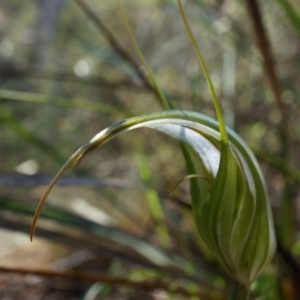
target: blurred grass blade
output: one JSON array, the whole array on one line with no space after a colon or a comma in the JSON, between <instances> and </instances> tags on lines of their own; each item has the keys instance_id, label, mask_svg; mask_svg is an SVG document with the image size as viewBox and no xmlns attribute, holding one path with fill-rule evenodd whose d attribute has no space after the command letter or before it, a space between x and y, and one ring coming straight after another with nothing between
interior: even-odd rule
<instances>
[{"instance_id":1,"label":"blurred grass blade","mask_svg":"<svg viewBox=\"0 0 300 300\"><path fill-rule=\"evenodd\" d=\"M4 125L12 131L19 136L20 139L34 146L39 149L44 153L49 155L53 161L54 161L59 164L62 164L65 160L65 156L62 155L57 148L54 147L49 143L35 134L35 133L25 128L24 125L11 116L12 115L4 110L0 110L0 123L4 124Z\"/></svg>"},{"instance_id":2,"label":"blurred grass blade","mask_svg":"<svg viewBox=\"0 0 300 300\"><path fill-rule=\"evenodd\" d=\"M123 60L129 64L136 73L138 77L142 80L148 90L155 92L155 90L152 85L149 84L146 77L142 71L139 67L139 66L132 57L130 53L125 50L121 45L116 37L114 37L110 31L91 9L86 4L83 0L74 0L91 22L101 31L103 35L114 50Z\"/></svg>"},{"instance_id":3,"label":"blurred grass blade","mask_svg":"<svg viewBox=\"0 0 300 300\"><path fill-rule=\"evenodd\" d=\"M69 108L91 111L100 113L104 114L121 116L126 117L132 116L136 114L106 104L101 104L89 101L78 99L70 99L61 97L57 97L41 94L32 93L24 92L19 92L7 90L0 89L0 99L3 100L22 101L20 102L39 104L45 104Z\"/></svg>"},{"instance_id":4,"label":"blurred grass blade","mask_svg":"<svg viewBox=\"0 0 300 300\"><path fill-rule=\"evenodd\" d=\"M251 145L251 148L255 155L268 163L272 166L277 168L279 170L286 176L291 178L297 181L298 182L300 182L300 170L296 167L293 165L289 163L284 159L272 153L271 152L253 145Z\"/></svg>"},{"instance_id":5,"label":"blurred grass blade","mask_svg":"<svg viewBox=\"0 0 300 300\"><path fill-rule=\"evenodd\" d=\"M300 35L300 15L299 4L297 8L296 6L292 4L290 0L276 0L281 6L285 12L288 17L288 18L293 25L296 30L297 30L299 35Z\"/></svg>"},{"instance_id":6,"label":"blurred grass blade","mask_svg":"<svg viewBox=\"0 0 300 300\"><path fill-rule=\"evenodd\" d=\"M114 178L108 178L104 180L92 177L74 176L65 176L60 179L59 186L77 186L94 187L98 188L103 187L114 187L128 189L143 189L143 187L138 187L125 180L118 179ZM31 175L22 174L18 173L0 173L0 187L27 187L47 186L53 177L54 176L38 173Z\"/></svg>"},{"instance_id":7,"label":"blurred grass blade","mask_svg":"<svg viewBox=\"0 0 300 300\"><path fill-rule=\"evenodd\" d=\"M101 245L106 249L111 251L112 258L115 254L121 259L135 262L148 267L156 268L171 274L174 270L174 274L185 276L185 264L187 263L184 258L173 254L166 254L161 250L153 246L143 239L115 228L102 225L86 219L74 213L66 211L48 204L43 210L41 217L44 219L53 221L58 224L61 229L61 233L67 232L67 228L73 228L88 235L93 235L97 237L96 244ZM17 197L5 194L0 194L0 213L11 212L17 215L33 216L35 207L35 202L30 199L24 202L24 199L18 201ZM195 281L200 280L204 275L197 267L195 275L189 278ZM73 237L80 240L80 235ZM95 247L90 245L89 250ZM69 237L72 238L72 232ZM59 228L57 226L53 228Z\"/></svg>"},{"instance_id":8,"label":"blurred grass blade","mask_svg":"<svg viewBox=\"0 0 300 300\"><path fill-rule=\"evenodd\" d=\"M165 220L163 209L158 193L152 188L147 188L145 191L145 196L147 199L148 204L152 217L155 222L156 228L160 242L165 248L170 248L171 244L171 240L169 234L168 229L166 225ZM141 178L143 182L146 186L152 186L152 181L151 174L148 163L143 150L142 145L136 142L137 151L136 152L136 157L139 169L139 173Z\"/></svg>"},{"instance_id":9,"label":"blurred grass blade","mask_svg":"<svg viewBox=\"0 0 300 300\"><path fill-rule=\"evenodd\" d=\"M80 273L72 271L68 271L60 272L44 269L26 268L0 267L0 273L17 273L26 275L30 274L34 274L38 276L46 277L51 278L67 279L71 279L82 282L82 281L93 282L100 282L108 284L112 286L116 286L120 289L122 287L140 289L148 291L155 290L163 290L184 296L186 298L193 299L222 300L226 299L218 293L213 293L206 289L205 289L198 285L190 291L189 289L173 282L159 280L155 280L149 281L148 280L142 281L131 280L127 278L123 278L118 276L109 276L104 274L92 272L87 273L85 272Z\"/></svg>"},{"instance_id":10,"label":"blurred grass blade","mask_svg":"<svg viewBox=\"0 0 300 300\"><path fill-rule=\"evenodd\" d=\"M151 262L161 266L167 266L172 264L169 258L168 258L158 250L156 250L153 246L142 240L120 230L101 225L88 220L75 214L48 205L43 211L41 217L69 226L78 228L87 232L90 234L94 234L103 239L107 240L107 245L109 246L108 241L118 244L119 246L124 246L133 250L142 255ZM1 195L0 207L2 212L9 210L16 213L20 213L31 216L34 212L34 205L18 201L11 197L6 195Z\"/></svg>"},{"instance_id":11,"label":"blurred grass blade","mask_svg":"<svg viewBox=\"0 0 300 300\"><path fill-rule=\"evenodd\" d=\"M119 11L123 21L123 23L133 45L136 52L139 57L139 58L144 65L148 73L148 75L155 89L156 90L162 106L165 110L170 109L170 106L165 96L157 82L154 75L151 70L133 34L131 30L124 11L120 0L116 0Z\"/></svg>"}]
</instances>

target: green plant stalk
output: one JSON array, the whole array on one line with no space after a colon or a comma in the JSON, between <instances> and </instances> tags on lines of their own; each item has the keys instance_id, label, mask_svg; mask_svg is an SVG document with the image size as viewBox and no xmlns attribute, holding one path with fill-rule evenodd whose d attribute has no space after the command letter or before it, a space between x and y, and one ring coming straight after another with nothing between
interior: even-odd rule
<instances>
[{"instance_id":1,"label":"green plant stalk","mask_svg":"<svg viewBox=\"0 0 300 300\"><path fill-rule=\"evenodd\" d=\"M211 79L200 50L198 46L195 38L193 32L192 32L186 17L180 0L177 0L179 6L179 10L186 29L194 47L197 56L207 82L212 98L216 111L218 120L219 122L221 138L222 139L224 143L228 143L228 138L225 123L223 116L222 111L219 100L218 99Z\"/></svg>"},{"instance_id":2,"label":"green plant stalk","mask_svg":"<svg viewBox=\"0 0 300 300\"><path fill-rule=\"evenodd\" d=\"M154 75L149 66L144 56L141 51L139 46L130 28L128 21L121 3L120 0L116 0L119 11L122 18L123 23L128 34L134 47L139 58L144 65L148 73L150 79L157 92L162 105L162 106L165 110L170 109L170 106L159 85L158 85Z\"/></svg>"},{"instance_id":3,"label":"green plant stalk","mask_svg":"<svg viewBox=\"0 0 300 300\"><path fill-rule=\"evenodd\" d=\"M208 85L213 102L216 110L217 116L219 123L220 137L223 142L223 152L228 142L228 137L226 127L221 108L220 103L218 99L212 82L206 66L200 50L198 46L197 42L186 18L183 7L180 0L177 0L179 8L180 13L184 24L192 43L196 53L197 57L202 69ZM236 282L233 294L230 300L245 300L249 299L250 292L248 288Z\"/></svg>"},{"instance_id":4,"label":"green plant stalk","mask_svg":"<svg viewBox=\"0 0 300 300\"><path fill-rule=\"evenodd\" d=\"M233 289L230 299L231 300L248 300L250 296L249 290L248 290L242 285L238 283L235 283Z\"/></svg>"},{"instance_id":5,"label":"green plant stalk","mask_svg":"<svg viewBox=\"0 0 300 300\"><path fill-rule=\"evenodd\" d=\"M211 80L204 61L202 55L198 46L195 38L192 32L186 17L180 0L178 0L179 10L186 30L191 40L199 62L205 76L207 83L209 87L210 91L219 121L220 132L221 134L221 139L224 138L224 142L226 142L228 138L227 137L227 133L224 119L223 118L222 111L218 100ZM188 168L189 174L196 174L197 170L196 169L190 153L189 153L188 149L182 147L182 151L183 151ZM191 198L197 198L200 193L201 195L199 184L196 178L191 178L190 188ZM203 249L204 253L211 255L210 251L207 247L202 237L199 236L201 248ZM193 204L195 210L199 209L198 205Z\"/></svg>"},{"instance_id":6,"label":"green plant stalk","mask_svg":"<svg viewBox=\"0 0 300 300\"><path fill-rule=\"evenodd\" d=\"M201 66L209 88L216 111L219 124L219 128L221 141L221 153L226 153L229 149L228 137L220 103L218 99L213 85L207 69L201 53L193 33L190 27L186 17L180 0L177 0L180 12L183 22L191 40L198 58L198 60ZM234 300L245 300L249 299L250 294L249 287L245 286L238 282L236 282L234 292L231 299ZM221 167L222 161L220 161L220 169Z\"/></svg>"}]
</instances>

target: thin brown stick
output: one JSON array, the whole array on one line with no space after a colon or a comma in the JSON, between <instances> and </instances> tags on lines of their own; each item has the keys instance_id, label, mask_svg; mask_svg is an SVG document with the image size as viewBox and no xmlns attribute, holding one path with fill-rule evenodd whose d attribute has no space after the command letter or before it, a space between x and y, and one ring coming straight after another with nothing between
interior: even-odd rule
<instances>
[{"instance_id":1,"label":"thin brown stick","mask_svg":"<svg viewBox=\"0 0 300 300\"><path fill-rule=\"evenodd\" d=\"M280 133L282 142L282 147L281 151L283 155L287 158L289 157L289 125L287 113L287 107L282 98L282 86L280 82L278 74L276 70L275 62L274 58L272 54L270 43L268 39L266 31L262 20L262 16L260 11L259 6L256 0L246 0L248 5L250 16L252 21L258 47L264 60L264 64L267 77L276 101L279 110L281 114L282 121L280 129Z\"/></svg>"},{"instance_id":2,"label":"thin brown stick","mask_svg":"<svg viewBox=\"0 0 300 300\"><path fill-rule=\"evenodd\" d=\"M102 88L109 89L113 90L122 88L133 91L139 93L154 93L154 89L148 89L147 86L138 83L129 79L110 80L99 74L92 75L86 78L85 77L81 78L76 76L73 72L56 70L56 71L37 68L33 68L28 66L17 67L15 62L10 62L0 68L0 79L19 79L26 80L30 79L37 80L52 80L56 81L80 84L88 85L97 87L101 86ZM191 96L183 93L178 89L168 93L172 99L180 100L181 99L187 99L187 102L191 100Z\"/></svg>"},{"instance_id":3,"label":"thin brown stick","mask_svg":"<svg viewBox=\"0 0 300 300\"><path fill-rule=\"evenodd\" d=\"M257 0L246 0L249 10L250 16L252 21L258 47L264 60L265 71L272 91L274 95L278 109L281 115L281 121L279 129L278 127L279 132L281 149L280 154L284 160L288 163L290 162L290 149L289 128L289 124L287 112L287 106L284 102L282 96L282 86L277 73L274 58L272 54L271 48L263 22L262 17ZM285 224L281 228L281 237L285 245L289 246L293 239L293 230L295 223L295 213L293 195L292 179L285 179L285 187L283 195L282 224Z\"/></svg>"},{"instance_id":4,"label":"thin brown stick","mask_svg":"<svg viewBox=\"0 0 300 300\"><path fill-rule=\"evenodd\" d=\"M277 251L280 255L280 256L293 273L298 279L299 281L300 275L300 267L297 261L293 255L287 250L281 242L279 238L277 236Z\"/></svg>"},{"instance_id":5,"label":"thin brown stick","mask_svg":"<svg viewBox=\"0 0 300 300\"><path fill-rule=\"evenodd\" d=\"M210 299L221 300L225 299L223 296L215 294L211 296L209 292L199 290L198 292L191 292L180 286L175 287L171 285L171 282L164 282L155 280L139 281L135 281L128 279L118 277L114 277L101 274L97 273L90 273L69 271L59 272L51 270L32 268L22 268L0 267L0 272L5 273L32 274L40 276L53 278L54 277L90 282L101 282L106 284L113 285L135 288L143 289L149 291L157 289L162 289L174 294L180 294L184 296L191 297L201 297L201 299Z\"/></svg>"}]
</instances>

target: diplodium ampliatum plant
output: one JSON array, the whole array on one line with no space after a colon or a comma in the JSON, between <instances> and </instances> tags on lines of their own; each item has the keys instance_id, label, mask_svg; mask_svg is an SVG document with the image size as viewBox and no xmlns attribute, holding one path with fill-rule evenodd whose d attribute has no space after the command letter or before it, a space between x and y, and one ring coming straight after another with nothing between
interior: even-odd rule
<instances>
[{"instance_id":1,"label":"diplodium ampliatum plant","mask_svg":"<svg viewBox=\"0 0 300 300\"><path fill-rule=\"evenodd\" d=\"M197 170L197 174L191 178L190 187L193 220L203 241L215 257L222 265L235 282L247 291L253 282L269 263L273 257L276 245L272 215L265 181L257 161L249 147L234 131L226 128L221 109L212 84L201 55L184 14L180 1L178 0L181 15L191 38L211 92L217 115L218 121L197 112L177 110L166 110L141 116L126 119L101 131L72 155L54 178L45 193L36 211L32 226L31 234L32 238L41 209L52 188L67 169L78 164L85 155L122 133L144 127L157 130L179 141L185 145L185 154L188 170ZM195 155L197 159L192 161L188 159L187 155ZM155 79L151 77L152 83L156 84ZM122 6L118 0L119 9Z\"/></svg>"}]
</instances>

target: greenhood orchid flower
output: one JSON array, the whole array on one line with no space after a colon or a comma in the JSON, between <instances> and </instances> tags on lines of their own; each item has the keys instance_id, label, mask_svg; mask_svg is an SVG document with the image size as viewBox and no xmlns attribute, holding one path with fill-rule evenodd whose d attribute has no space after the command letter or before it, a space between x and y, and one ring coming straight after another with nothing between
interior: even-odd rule
<instances>
[{"instance_id":1,"label":"greenhood orchid flower","mask_svg":"<svg viewBox=\"0 0 300 300\"><path fill-rule=\"evenodd\" d=\"M102 131L75 152L57 174L48 188L37 209L32 226L31 237L32 238L40 211L46 199L54 185L67 169L79 163L86 154L107 142L114 137L121 133L138 128L145 127L158 130L188 145L199 159L199 165L196 169L201 171L202 175L210 179L206 181L198 178L191 179L191 192L193 217L197 228L204 242L230 275L238 282L247 288L255 280L272 258L275 250L275 238L270 205L263 177L258 164L252 152L242 139L231 130L227 129L228 143L221 138L218 123L207 116L194 112L174 110L169 110L124 120Z\"/></svg>"}]
</instances>

